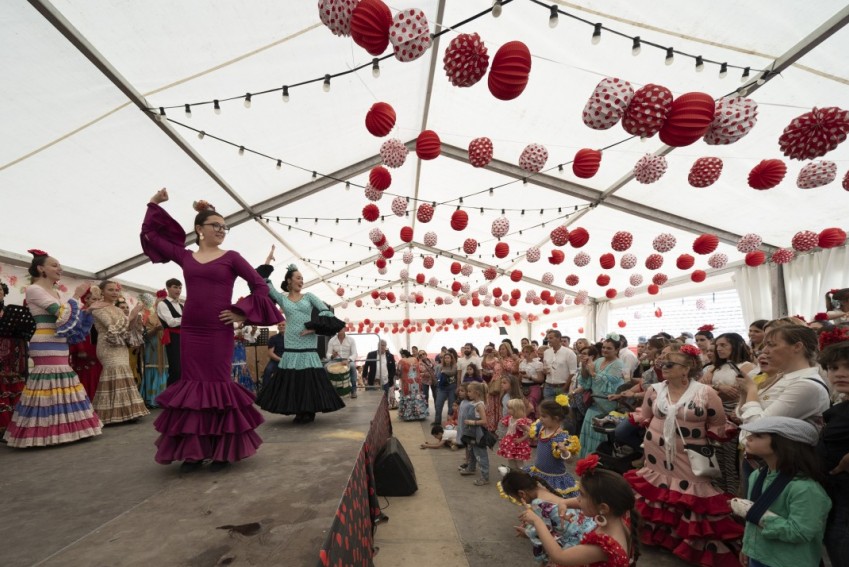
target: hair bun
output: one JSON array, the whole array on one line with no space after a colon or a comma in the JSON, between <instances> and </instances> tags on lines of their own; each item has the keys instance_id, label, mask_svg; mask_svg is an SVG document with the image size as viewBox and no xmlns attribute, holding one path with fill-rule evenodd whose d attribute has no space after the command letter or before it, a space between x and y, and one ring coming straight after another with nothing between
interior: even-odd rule
<instances>
[{"instance_id":1,"label":"hair bun","mask_svg":"<svg viewBox=\"0 0 849 567\"><path fill-rule=\"evenodd\" d=\"M39 249L33 248L26 251L35 257L44 256L48 256L49 254L48 253L44 251Z\"/></svg>"},{"instance_id":2,"label":"hair bun","mask_svg":"<svg viewBox=\"0 0 849 567\"><path fill-rule=\"evenodd\" d=\"M193 202L193 209L199 213L205 210L215 211L215 207L212 204L205 200L199 200Z\"/></svg>"}]
</instances>

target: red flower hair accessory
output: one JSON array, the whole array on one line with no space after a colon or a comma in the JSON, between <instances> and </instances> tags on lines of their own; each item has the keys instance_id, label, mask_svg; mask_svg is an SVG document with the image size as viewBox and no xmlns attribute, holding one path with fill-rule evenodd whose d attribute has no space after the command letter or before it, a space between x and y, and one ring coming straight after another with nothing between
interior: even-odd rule
<instances>
[{"instance_id":1,"label":"red flower hair accessory","mask_svg":"<svg viewBox=\"0 0 849 567\"><path fill-rule=\"evenodd\" d=\"M160 299L163 299L167 297L167 292L165 289L161 289L156 292L156 297Z\"/></svg>"},{"instance_id":2,"label":"red flower hair accessory","mask_svg":"<svg viewBox=\"0 0 849 567\"><path fill-rule=\"evenodd\" d=\"M33 248L26 251L36 257L44 256L48 256L50 255L46 252L42 250Z\"/></svg>"},{"instance_id":3,"label":"red flower hair accessory","mask_svg":"<svg viewBox=\"0 0 849 567\"><path fill-rule=\"evenodd\" d=\"M818 312L820 313L816 313L814 317L814 321L827 321L828 319L828 314L824 312Z\"/></svg>"},{"instance_id":4,"label":"red flower hair accessory","mask_svg":"<svg viewBox=\"0 0 849 567\"><path fill-rule=\"evenodd\" d=\"M584 476L585 474L594 472L597 467L599 463L599 456L596 454L591 454L586 457L578 461L575 470L577 475L580 477Z\"/></svg>"},{"instance_id":5,"label":"red flower hair accessory","mask_svg":"<svg viewBox=\"0 0 849 567\"><path fill-rule=\"evenodd\" d=\"M849 331L844 327L837 327L832 330L820 333L819 338L819 348L822 350L833 344L849 341Z\"/></svg>"},{"instance_id":6,"label":"red flower hair accessory","mask_svg":"<svg viewBox=\"0 0 849 567\"><path fill-rule=\"evenodd\" d=\"M215 207L207 201L203 200L197 200L199 201L194 201L192 205L194 210L199 213L205 210L210 210L215 211Z\"/></svg>"},{"instance_id":7,"label":"red flower hair accessory","mask_svg":"<svg viewBox=\"0 0 849 567\"><path fill-rule=\"evenodd\" d=\"M710 332L714 330L715 326L711 324L706 324L701 326L696 330L701 331L705 331Z\"/></svg>"},{"instance_id":8,"label":"red flower hair accessory","mask_svg":"<svg viewBox=\"0 0 849 567\"><path fill-rule=\"evenodd\" d=\"M679 352L683 353L691 357L700 358L701 352L697 346L686 344L679 348Z\"/></svg>"}]
</instances>

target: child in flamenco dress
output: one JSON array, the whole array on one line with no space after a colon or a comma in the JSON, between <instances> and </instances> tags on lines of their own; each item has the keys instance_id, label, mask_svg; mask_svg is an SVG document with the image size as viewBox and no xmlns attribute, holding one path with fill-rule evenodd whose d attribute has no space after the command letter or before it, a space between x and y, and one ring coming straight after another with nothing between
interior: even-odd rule
<instances>
[{"instance_id":1,"label":"child in flamenco dress","mask_svg":"<svg viewBox=\"0 0 849 567\"><path fill-rule=\"evenodd\" d=\"M580 450L580 443L577 436L570 436L567 431L563 430L561 425L565 416L565 407L568 407L568 397L562 394L557 397L562 404L552 400L544 400L539 406L538 410L540 417L530 428L529 435L531 439L536 439L538 443L535 463L523 469L528 474L545 482L555 490L560 496L567 496L577 492L578 488L574 477L566 471L566 466L565 462Z\"/></svg>"},{"instance_id":2,"label":"child in flamenco dress","mask_svg":"<svg viewBox=\"0 0 849 567\"><path fill-rule=\"evenodd\" d=\"M526 407L523 399L513 398L507 404L509 414L502 419L501 424L506 427L506 433L500 443L497 454L507 459L509 467L518 471L526 461L530 460L531 452L529 433L531 422L526 416Z\"/></svg>"}]
</instances>

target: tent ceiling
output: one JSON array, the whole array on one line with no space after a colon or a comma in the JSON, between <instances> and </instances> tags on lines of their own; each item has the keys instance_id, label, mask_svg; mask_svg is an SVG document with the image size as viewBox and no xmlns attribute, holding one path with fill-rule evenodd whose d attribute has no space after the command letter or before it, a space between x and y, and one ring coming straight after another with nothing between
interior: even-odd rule
<instances>
[{"instance_id":1,"label":"tent ceiling","mask_svg":"<svg viewBox=\"0 0 849 567\"><path fill-rule=\"evenodd\" d=\"M266 1L109 3L41 2L0 4L0 17L14 33L0 36L5 54L2 118L15 134L0 146L0 184L6 191L3 249L18 253L31 246L44 247L68 265L158 288L175 267L147 265L138 254L137 234L142 205L159 186L170 187L169 211L187 228L194 214L187 204L200 197L212 201L234 227L226 244L258 264L272 243L278 244L277 267L296 261L314 285L310 290L337 304L336 287L342 285L348 299L382 286L399 294L419 290L427 297L423 306L380 304L409 317L418 313L456 313L456 307L436 306L454 279L448 269L453 259L437 256L434 269L423 269L420 254L461 253L462 240L475 237L482 245L470 260L504 270L521 269L529 280L515 284L503 276L488 285L528 292L549 270L562 288L566 274L575 273L592 297L604 296L605 287L595 285L599 259L617 229L633 232L639 271L651 275L642 265L655 235L669 231L679 241L661 270L675 278L674 257L688 251L695 232L711 229L726 240L718 250L734 261L742 257L731 244L737 235L757 231L770 246L786 246L794 232L844 225L849 208L839 182L807 192L794 187L802 163L790 162L785 180L772 191L755 192L746 185L747 172L761 159L781 157L776 140L791 119L815 106L847 106L849 73L842 60L849 47L845 5L837 1L810 2L802 12L789 0L771 3L769 7L729 2L596 2L558 3L563 9L630 35L712 59L762 69L793 54L802 40L815 48L752 95L761 107L756 128L732 146L695 145L670 151L657 140L631 140L619 126L601 132L584 127L580 116L585 100L601 77L616 76L638 85L663 84L677 95L696 90L720 97L739 87L739 70L720 80L715 66L696 74L692 60L679 55L671 66L663 65L663 52L645 46L640 57L630 56L630 40L605 32L599 45L589 44L591 28L562 16L557 29L547 28L547 10L527 0L509 2L500 19L484 16L457 30L480 33L493 56L499 46L516 38L526 43L534 57L530 83L520 98L506 103L492 98L483 81L468 90L451 87L441 68L442 53L455 32L449 31L436 50L412 63L385 60L379 80L367 70L334 79L329 94L318 83L292 89L286 104L277 92L254 97L249 110L239 100L224 102L219 116L207 105L194 105L191 118L171 109L172 124L155 123L132 103L132 91L154 108L223 99L321 77L368 63L372 58L348 38L335 38L318 20L314 0L285 3ZM367 203L362 191L381 142L363 128L364 114L375 101L391 102L399 118L391 136L411 142L425 126L439 133L446 153L436 161L418 162L412 152L378 205L385 218L375 224L354 221ZM534 141L548 147L550 166L569 162L578 148L605 148L601 170L590 180L578 180L567 165L523 184L516 162L524 146ZM555 267L547 263L550 230L561 223L589 228L591 264L580 269L571 262L577 251L566 247L566 263ZM417 1L430 20L452 25L490 6L487 0L445 2ZM34 7L54 11L122 82L120 90ZM724 159L723 177L708 189L694 189L685 180L693 160L708 155ZM646 153L666 153L670 168L658 183L643 186L629 178L634 162ZM487 170L472 168L462 159L470 139L483 135L493 139L496 159ZM385 275L378 275L368 232L377 225L398 250ZM398 233L403 225L415 226L417 243L431 230L438 234L437 247L413 246L414 263L404 266ZM510 256L494 259L490 224L503 210L511 223ZM401 268L440 279L437 290L398 281ZM461 195L471 220L463 233L446 228ZM429 225L414 221L416 198L439 204ZM849 147L845 144L825 157L837 163L841 177L849 164ZM409 217L397 218L388 210L394 197L410 197ZM235 151L238 144L287 162L280 171L271 160ZM610 269L611 287L625 289L629 270ZM541 246L544 259L533 265L522 257L529 246ZM474 290L487 282L477 267L471 277L457 276ZM830 21L837 31L822 41L807 36ZM56 231L33 233L33 216L22 212L37 210L39 225L57 227ZM178 122L236 144L201 139ZM706 258L699 257L695 268L706 268Z\"/></svg>"}]
</instances>

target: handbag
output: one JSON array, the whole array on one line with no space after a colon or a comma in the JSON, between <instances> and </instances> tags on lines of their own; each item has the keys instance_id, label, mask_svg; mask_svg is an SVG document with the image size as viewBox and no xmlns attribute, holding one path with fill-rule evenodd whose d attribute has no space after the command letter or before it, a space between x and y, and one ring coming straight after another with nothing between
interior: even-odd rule
<instances>
[{"instance_id":1,"label":"handbag","mask_svg":"<svg viewBox=\"0 0 849 567\"><path fill-rule=\"evenodd\" d=\"M721 476L721 470L718 463L714 446L709 444L703 445L694 445L685 443L684 447L692 469L693 473L697 476L708 478L717 478ZM683 441L684 437L676 419L676 428Z\"/></svg>"},{"instance_id":2,"label":"handbag","mask_svg":"<svg viewBox=\"0 0 849 567\"><path fill-rule=\"evenodd\" d=\"M585 390L582 394L583 403L585 408L589 408L594 402L592 390Z\"/></svg>"},{"instance_id":3,"label":"handbag","mask_svg":"<svg viewBox=\"0 0 849 567\"><path fill-rule=\"evenodd\" d=\"M478 442L478 447L486 447L492 449L498 441L498 436L487 428L482 428L483 432L481 438Z\"/></svg>"}]
</instances>

